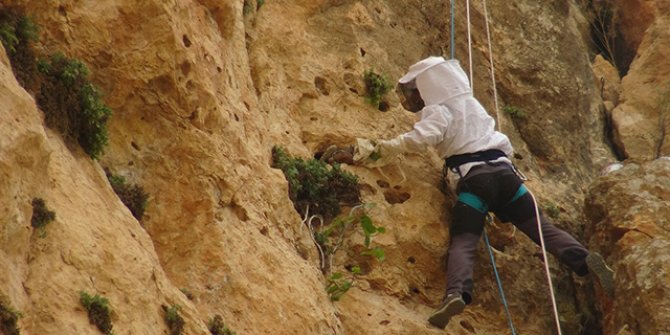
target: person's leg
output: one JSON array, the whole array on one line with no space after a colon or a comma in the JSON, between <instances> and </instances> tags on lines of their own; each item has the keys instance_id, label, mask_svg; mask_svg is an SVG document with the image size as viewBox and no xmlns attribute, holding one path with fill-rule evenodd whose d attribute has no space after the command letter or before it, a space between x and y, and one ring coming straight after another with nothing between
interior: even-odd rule
<instances>
[{"instance_id":1,"label":"person's leg","mask_svg":"<svg viewBox=\"0 0 670 335\"><path fill-rule=\"evenodd\" d=\"M604 291L609 297L613 297L614 293L614 272L605 262L603 258L600 254L588 251L586 247L580 243L571 235L553 225L540 213L541 226L546 249L562 263L566 265L574 271L578 276L584 276L590 273L595 276ZM527 193L504 209L502 214L510 217L513 224L533 240L536 244L540 245L540 241L537 226L537 221L535 215L535 208L531 195Z\"/></svg>"},{"instance_id":2,"label":"person's leg","mask_svg":"<svg viewBox=\"0 0 670 335\"><path fill-rule=\"evenodd\" d=\"M476 248L483 229L485 213L472 207L479 207L472 201L477 197L468 199L459 196L459 200L454 208L450 233L451 237L448 250L447 273L447 293L442 303L430 316L428 320L431 324L439 328L444 328L448 323L451 317L462 312L466 304L471 302L472 298L473 282L472 277Z\"/></svg>"},{"instance_id":3,"label":"person's leg","mask_svg":"<svg viewBox=\"0 0 670 335\"><path fill-rule=\"evenodd\" d=\"M483 229L486 214L481 212L462 202L459 200L454 208L452 225L450 231L451 236L448 250L447 271L447 295L455 293L461 294L466 303L470 303L472 299L473 283L472 277L476 251Z\"/></svg>"},{"instance_id":4,"label":"person's leg","mask_svg":"<svg viewBox=\"0 0 670 335\"><path fill-rule=\"evenodd\" d=\"M566 265L576 273L581 276L585 275L589 272L585 261L589 251L571 235L555 226L540 212L540 219L546 250L553 255L562 263ZM504 210L505 214L511 219L512 223L533 240L537 245L541 245L538 230L534 204L530 193L527 193L509 205Z\"/></svg>"}]
</instances>

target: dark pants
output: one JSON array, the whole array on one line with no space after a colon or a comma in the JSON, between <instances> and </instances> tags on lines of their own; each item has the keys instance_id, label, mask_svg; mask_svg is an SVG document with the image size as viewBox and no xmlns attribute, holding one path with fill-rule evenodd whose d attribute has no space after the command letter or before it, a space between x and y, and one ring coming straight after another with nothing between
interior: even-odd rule
<instances>
[{"instance_id":1,"label":"dark pants","mask_svg":"<svg viewBox=\"0 0 670 335\"><path fill-rule=\"evenodd\" d=\"M475 167L458 183L457 190L460 195L464 192L476 195L502 222L510 222L533 240L536 244L540 245L534 206L530 193L526 193L510 203L523 183L508 164L500 163L497 164L486 164ZM473 285L472 275L476 249L482 233L487 213L481 208L474 208L471 202L458 200L453 211L453 219L450 230L451 236L448 252L447 277L447 294L461 293L467 303L471 302ZM579 275L587 274L585 259L588 254L588 250L567 233L552 224L540 213L543 237L547 251Z\"/></svg>"}]
</instances>

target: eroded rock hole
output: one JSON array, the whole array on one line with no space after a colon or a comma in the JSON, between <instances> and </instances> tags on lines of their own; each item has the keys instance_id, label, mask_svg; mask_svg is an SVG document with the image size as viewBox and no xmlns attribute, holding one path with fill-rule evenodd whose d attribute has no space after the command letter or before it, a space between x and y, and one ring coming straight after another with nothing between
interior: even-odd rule
<instances>
[{"instance_id":1,"label":"eroded rock hole","mask_svg":"<svg viewBox=\"0 0 670 335\"><path fill-rule=\"evenodd\" d=\"M317 76L314 80L314 84L317 90L323 95L328 96L329 94L329 90L327 87L326 80L322 77Z\"/></svg>"},{"instance_id":2,"label":"eroded rock hole","mask_svg":"<svg viewBox=\"0 0 670 335\"><path fill-rule=\"evenodd\" d=\"M387 112L390 108L390 104L386 101L381 101L378 106L378 110L382 112Z\"/></svg>"},{"instance_id":3,"label":"eroded rock hole","mask_svg":"<svg viewBox=\"0 0 670 335\"><path fill-rule=\"evenodd\" d=\"M386 201L390 204L394 204L403 203L410 199L412 197L411 196L408 192L404 192L393 189L389 189L384 192L384 196Z\"/></svg>"},{"instance_id":4,"label":"eroded rock hole","mask_svg":"<svg viewBox=\"0 0 670 335\"><path fill-rule=\"evenodd\" d=\"M383 188L387 188L391 185L387 182L382 180L377 180L376 182L379 187Z\"/></svg>"},{"instance_id":5,"label":"eroded rock hole","mask_svg":"<svg viewBox=\"0 0 670 335\"><path fill-rule=\"evenodd\" d=\"M183 43L185 47L190 47L192 44L190 40L186 34L184 34L182 38Z\"/></svg>"}]
</instances>

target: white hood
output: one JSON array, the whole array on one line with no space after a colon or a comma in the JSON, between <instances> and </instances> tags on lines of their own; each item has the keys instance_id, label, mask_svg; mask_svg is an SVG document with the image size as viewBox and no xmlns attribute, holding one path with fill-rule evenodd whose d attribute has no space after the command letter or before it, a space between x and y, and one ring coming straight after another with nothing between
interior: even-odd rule
<instances>
[{"instance_id":1,"label":"white hood","mask_svg":"<svg viewBox=\"0 0 670 335\"><path fill-rule=\"evenodd\" d=\"M446 60L442 57L429 57L411 66L408 73L399 80L400 83L406 83L416 79L416 85L423 100L426 106L444 104L453 98L463 96L471 96L472 94L468 77L461 67L457 59Z\"/></svg>"}]
</instances>

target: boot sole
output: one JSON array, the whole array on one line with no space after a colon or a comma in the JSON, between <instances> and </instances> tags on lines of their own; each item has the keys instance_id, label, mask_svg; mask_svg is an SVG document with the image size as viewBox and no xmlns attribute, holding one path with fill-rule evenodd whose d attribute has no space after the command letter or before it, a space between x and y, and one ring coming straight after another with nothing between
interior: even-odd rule
<instances>
[{"instance_id":1,"label":"boot sole","mask_svg":"<svg viewBox=\"0 0 670 335\"><path fill-rule=\"evenodd\" d=\"M440 309L435 312L429 317L428 321L433 325L441 329L444 329L452 317L456 315L461 313L465 308L465 304L463 300L458 299L446 304Z\"/></svg>"},{"instance_id":2,"label":"boot sole","mask_svg":"<svg viewBox=\"0 0 670 335\"><path fill-rule=\"evenodd\" d=\"M613 270L607 266L604 260L601 255L597 254L589 254L586 258L586 262L589 269L597 278L602 288L611 299L614 295L614 287Z\"/></svg>"}]
</instances>

